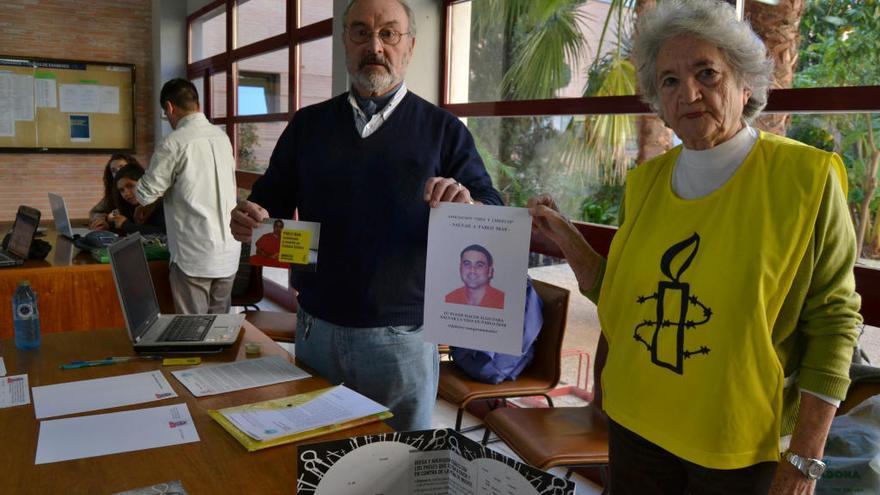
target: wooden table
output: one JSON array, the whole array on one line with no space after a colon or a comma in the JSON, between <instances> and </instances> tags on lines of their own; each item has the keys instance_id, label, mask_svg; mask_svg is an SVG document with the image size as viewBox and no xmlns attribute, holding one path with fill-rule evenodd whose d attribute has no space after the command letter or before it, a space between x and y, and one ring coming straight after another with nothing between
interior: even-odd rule
<instances>
[{"instance_id":1,"label":"wooden table","mask_svg":"<svg viewBox=\"0 0 880 495\"><path fill-rule=\"evenodd\" d=\"M53 246L45 261L28 260L23 266L0 268L0 339L11 338L13 334L12 317L12 297L20 280L29 280L38 297L42 334L74 330L78 331L105 328L124 328L124 322L109 264L101 264L94 260L89 252L78 250L70 240L58 235L54 228L50 228L42 238ZM162 313L174 313L168 278L168 261L151 261L150 266L151 274Z\"/></svg>"},{"instance_id":2,"label":"wooden table","mask_svg":"<svg viewBox=\"0 0 880 495\"><path fill-rule=\"evenodd\" d=\"M155 361L134 362L73 370L60 370L59 365L73 360L132 355L131 344L123 329L45 334L41 349L33 351L18 351L10 339L0 341L0 351L10 375L27 373L32 387L37 386L161 369L179 397L162 401L88 413L82 415L143 408L186 402L201 440L193 443L42 465L34 465L39 427L32 405L0 409L0 494L107 494L179 479L190 494L294 494L296 489L297 464L295 443L250 453L208 416L206 411L305 392L329 386L325 379L312 378L196 399L169 372L183 367L163 367ZM256 342L262 346L262 355L282 355L291 360L291 356L246 321L243 336L235 346L220 355L202 355L203 361L227 361L245 359L243 342ZM385 423L375 423L308 440L304 443L392 431Z\"/></svg>"}]
</instances>

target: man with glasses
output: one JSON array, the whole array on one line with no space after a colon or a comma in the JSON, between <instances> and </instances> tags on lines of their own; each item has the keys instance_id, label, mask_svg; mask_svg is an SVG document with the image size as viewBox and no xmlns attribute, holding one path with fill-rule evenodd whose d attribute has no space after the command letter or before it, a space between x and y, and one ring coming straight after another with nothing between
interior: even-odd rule
<instances>
[{"instance_id":1,"label":"man with glasses","mask_svg":"<svg viewBox=\"0 0 880 495\"><path fill-rule=\"evenodd\" d=\"M291 283L297 291L300 309L297 315L296 356L329 381L344 383L390 408L395 416L388 422L397 430L429 429L437 387L438 361L436 346L422 341L424 279L429 208L443 201L501 204L469 132L457 118L408 91L403 81L415 44L416 27L411 9L399 0L354 0L345 11L343 37L352 90L328 101L299 110L277 143L265 175L255 183L249 201L240 203L233 213L232 230L239 240L248 240L254 228L266 217L291 218L296 210L300 220L321 222L320 262L316 273L294 272Z\"/></svg>"},{"instance_id":2,"label":"man with glasses","mask_svg":"<svg viewBox=\"0 0 880 495\"><path fill-rule=\"evenodd\" d=\"M166 82L161 89L160 102L164 116L174 130L157 146L145 175L139 180L135 194L140 205L152 205L164 196L164 212L171 266L169 276L176 312L186 314L225 313L229 311L231 291L239 260L241 245L233 237L228 227L230 220L229 211L236 203L235 162L229 137L210 122L200 110L197 90L189 80L177 78ZM140 220L149 215L143 212L150 207L146 206L135 212L135 217Z\"/></svg>"}]
</instances>

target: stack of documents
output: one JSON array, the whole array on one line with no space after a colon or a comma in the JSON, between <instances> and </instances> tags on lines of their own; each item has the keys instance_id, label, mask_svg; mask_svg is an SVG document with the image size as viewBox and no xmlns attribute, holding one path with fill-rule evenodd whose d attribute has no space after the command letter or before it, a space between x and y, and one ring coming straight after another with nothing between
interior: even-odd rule
<instances>
[{"instance_id":1,"label":"stack of documents","mask_svg":"<svg viewBox=\"0 0 880 495\"><path fill-rule=\"evenodd\" d=\"M307 393L209 412L210 416L239 441L249 451L293 442L389 418L393 416L387 408L344 386L340 385Z\"/></svg>"},{"instance_id":2,"label":"stack of documents","mask_svg":"<svg viewBox=\"0 0 880 495\"><path fill-rule=\"evenodd\" d=\"M199 397L258 387L296 380L310 377L308 373L279 356L270 356L262 358L238 361L210 366L206 366L171 372L194 396Z\"/></svg>"}]
</instances>

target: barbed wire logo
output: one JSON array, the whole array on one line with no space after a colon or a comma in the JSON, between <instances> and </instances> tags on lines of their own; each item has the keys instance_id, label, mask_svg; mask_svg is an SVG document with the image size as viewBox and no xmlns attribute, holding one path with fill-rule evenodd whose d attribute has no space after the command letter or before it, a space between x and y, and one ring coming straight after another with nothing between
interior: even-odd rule
<instances>
[{"instance_id":1,"label":"barbed wire logo","mask_svg":"<svg viewBox=\"0 0 880 495\"><path fill-rule=\"evenodd\" d=\"M652 363L683 375L684 360L696 355L708 355L711 349L705 345L693 350L685 349L686 330L692 330L707 323L712 318L712 310L701 302L696 296L691 294L691 284L681 281L681 277L689 267L699 249L700 237L695 232L693 235L666 250L661 259L661 271L668 280L659 280L657 291L647 296L639 296L636 302L642 305L652 300L656 300L656 320L645 319L635 327L633 336L635 340L643 344L650 353ZM670 340L670 332L675 332L674 337L675 353L663 352L665 346L661 344ZM678 315L665 315L666 302L678 304ZM702 320L688 319L691 308L702 311ZM685 257L673 276L672 272L672 264L680 255ZM654 329L649 341L641 332L647 333L650 326Z\"/></svg>"}]
</instances>

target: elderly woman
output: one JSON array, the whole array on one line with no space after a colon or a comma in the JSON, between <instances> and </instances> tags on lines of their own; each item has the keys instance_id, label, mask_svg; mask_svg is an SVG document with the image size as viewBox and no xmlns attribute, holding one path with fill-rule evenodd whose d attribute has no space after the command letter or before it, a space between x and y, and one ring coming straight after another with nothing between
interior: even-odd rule
<instances>
[{"instance_id":1,"label":"elderly woman","mask_svg":"<svg viewBox=\"0 0 880 495\"><path fill-rule=\"evenodd\" d=\"M596 254L546 195L530 200L533 228L551 238L567 256L584 294L597 302L603 332L599 352L607 346L607 356L601 376L604 409L609 419L611 486L614 494L695 493L809 494L824 468L821 459L830 422L849 385L848 370L857 335L860 299L854 291L855 238L847 210L845 170L839 156L754 129L749 125L766 103L772 65L760 40L727 3L716 0L662 1L657 9L641 19L634 50L643 97L682 141L681 145L629 172L621 222L606 261Z\"/></svg>"}]
</instances>

